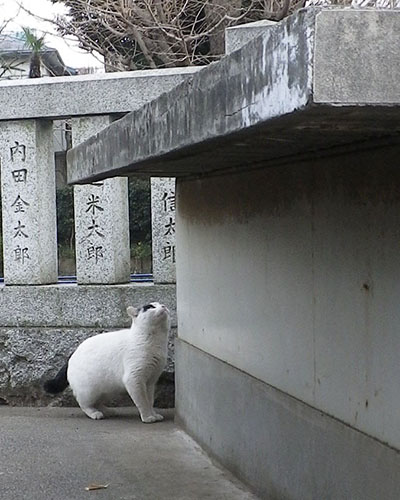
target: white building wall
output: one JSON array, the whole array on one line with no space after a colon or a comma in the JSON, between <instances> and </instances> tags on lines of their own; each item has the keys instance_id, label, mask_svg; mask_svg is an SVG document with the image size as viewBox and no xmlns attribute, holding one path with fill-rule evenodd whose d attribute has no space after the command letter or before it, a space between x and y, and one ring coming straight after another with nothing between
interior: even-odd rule
<instances>
[{"instance_id":1,"label":"white building wall","mask_svg":"<svg viewBox=\"0 0 400 500\"><path fill-rule=\"evenodd\" d=\"M177 182L177 273L178 331L181 339L281 390L395 447L400 448L400 359L400 177L397 166L398 151L388 149L379 150L284 167L277 167L244 174Z\"/></svg>"}]
</instances>

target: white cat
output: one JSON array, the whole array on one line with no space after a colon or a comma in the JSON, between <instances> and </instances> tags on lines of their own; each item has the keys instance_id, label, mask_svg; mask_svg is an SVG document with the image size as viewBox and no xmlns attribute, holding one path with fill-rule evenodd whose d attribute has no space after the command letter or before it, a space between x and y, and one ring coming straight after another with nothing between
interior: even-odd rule
<instances>
[{"instance_id":1,"label":"white cat","mask_svg":"<svg viewBox=\"0 0 400 500\"><path fill-rule=\"evenodd\" d=\"M163 420L163 416L153 411L155 385L166 364L168 334L170 326L170 312L165 306L155 301L138 309L128 307L127 312L132 318L132 328L99 334L87 339L79 345L66 364L58 373L54 379L45 382L44 387L46 391L55 394L63 391L69 384L81 409L92 419L104 419L106 409L101 404L104 398L126 390L138 409L143 422L150 423Z\"/></svg>"}]
</instances>

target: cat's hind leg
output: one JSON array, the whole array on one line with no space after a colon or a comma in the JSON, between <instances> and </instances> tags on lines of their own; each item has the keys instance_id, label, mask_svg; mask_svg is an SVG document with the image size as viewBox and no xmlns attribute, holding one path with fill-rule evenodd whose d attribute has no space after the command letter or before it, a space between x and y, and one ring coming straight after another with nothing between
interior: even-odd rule
<instances>
[{"instance_id":1,"label":"cat's hind leg","mask_svg":"<svg viewBox=\"0 0 400 500\"><path fill-rule=\"evenodd\" d=\"M105 418L104 413L97 409L92 407L83 407L81 406L82 411L89 417L92 419L97 420L99 420Z\"/></svg>"},{"instance_id":2,"label":"cat's hind leg","mask_svg":"<svg viewBox=\"0 0 400 500\"><path fill-rule=\"evenodd\" d=\"M92 398L86 397L81 394L76 394L75 396L78 403L83 412L90 418L95 420L99 420L105 418L104 413L95 407L96 403Z\"/></svg>"}]
</instances>

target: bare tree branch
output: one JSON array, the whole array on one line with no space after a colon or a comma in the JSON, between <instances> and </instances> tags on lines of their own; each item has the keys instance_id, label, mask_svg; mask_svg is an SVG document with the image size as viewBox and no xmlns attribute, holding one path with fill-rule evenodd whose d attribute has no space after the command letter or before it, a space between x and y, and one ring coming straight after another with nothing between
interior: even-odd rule
<instances>
[{"instance_id":1,"label":"bare tree branch","mask_svg":"<svg viewBox=\"0 0 400 500\"><path fill-rule=\"evenodd\" d=\"M0 53L0 79L7 79L15 76L18 72L22 73L25 71L19 66L23 66L23 62L18 59L19 58L14 57L10 59L5 57ZM0 22L0 38L2 38L7 28L8 24L14 20L13 16L4 19ZM0 10L2 7L4 3L0 3Z\"/></svg>"},{"instance_id":2,"label":"bare tree branch","mask_svg":"<svg viewBox=\"0 0 400 500\"><path fill-rule=\"evenodd\" d=\"M72 36L78 39L81 48L92 52L96 51L104 56L108 70L135 69L206 64L222 56L224 49L224 32L227 27L257 20L268 19L278 21L307 4L329 5L393 5L400 4L400 0L51 0L55 3L64 4L68 9L68 14L52 21L62 36Z\"/></svg>"}]
</instances>

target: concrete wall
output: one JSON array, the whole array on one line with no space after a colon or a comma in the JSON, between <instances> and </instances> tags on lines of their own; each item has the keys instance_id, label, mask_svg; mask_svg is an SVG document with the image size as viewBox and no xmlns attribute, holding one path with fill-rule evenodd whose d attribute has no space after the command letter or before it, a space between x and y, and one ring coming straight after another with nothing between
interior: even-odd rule
<instances>
[{"instance_id":1,"label":"concrete wall","mask_svg":"<svg viewBox=\"0 0 400 500\"><path fill-rule=\"evenodd\" d=\"M267 500L398 500L400 485L400 453L386 445L270 386L177 338L176 353L177 401L176 408L179 423L193 435L205 450L209 452L254 490L260 498Z\"/></svg>"},{"instance_id":2,"label":"concrete wall","mask_svg":"<svg viewBox=\"0 0 400 500\"><path fill-rule=\"evenodd\" d=\"M399 402L400 398L400 364L398 360L400 349L400 254L397 247L400 237L400 173L398 169L399 146L233 175L202 180L179 180L177 195L177 281L178 325L180 338L187 344L200 349L259 380L400 450ZM227 396L227 403L235 406L235 400ZM186 412L185 419L190 422L190 412Z\"/></svg>"}]
</instances>

